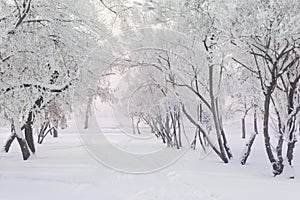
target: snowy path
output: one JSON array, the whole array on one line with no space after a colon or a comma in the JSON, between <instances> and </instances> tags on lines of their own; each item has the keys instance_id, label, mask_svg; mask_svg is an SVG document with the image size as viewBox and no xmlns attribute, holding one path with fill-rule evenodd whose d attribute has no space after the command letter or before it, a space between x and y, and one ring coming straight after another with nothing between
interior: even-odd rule
<instances>
[{"instance_id":1,"label":"snowy path","mask_svg":"<svg viewBox=\"0 0 300 200\"><path fill-rule=\"evenodd\" d=\"M74 124L71 124L69 129L64 131L58 139L46 138L44 145L38 145L38 153L26 162L22 161L16 143L9 154L0 153L0 200L6 200L29 199L33 200L38 199L48 200L59 199L71 199L75 200L84 199L144 200L162 200L166 199L181 200L229 200L240 199L247 200L268 198L269 199L283 199L294 198L300 195L300 179L289 180L284 176L273 178L263 150L260 137L256 144L262 148L256 148L252 155L258 158L255 160L250 157L248 165L242 166L234 159L229 165L222 164L214 154L210 154L206 159L200 160L198 151L189 151L181 158L171 166L157 172L137 175L118 172L104 166L92 157L83 146ZM231 135L230 140L233 151L238 159L242 147L239 137ZM124 148L135 143L119 135L117 139L112 133L111 139ZM2 145L6 137L5 129L0 129L0 140ZM299 162L295 169L300 172ZM148 145L149 150L157 144ZM116 131L112 126L110 129Z\"/></svg>"}]
</instances>

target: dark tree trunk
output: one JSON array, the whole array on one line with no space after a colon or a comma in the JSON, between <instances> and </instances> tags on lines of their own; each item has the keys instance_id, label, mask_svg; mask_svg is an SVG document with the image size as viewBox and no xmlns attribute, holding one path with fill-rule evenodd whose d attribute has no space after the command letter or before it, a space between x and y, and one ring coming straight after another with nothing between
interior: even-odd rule
<instances>
[{"instance_id":1,"label":"dark tree trunk","mask_svg":"<svg viewBox=\"0 0 300 200\"><path fill-rule=\"evenodd\" d=\"M138 134L141 135L141 131L140 130L139 125L141 121L140 120L142 119L138 118L138 120L136 126Z\"/></svg>"},{"instance_id":2,"label":"dark tree trunk","mask_svg":"<svg viewBox=\"0 0 300 200\"><path fill-rule=\"evenodd\" d=\"M295 145L297 141L295 134L296 125L295 118L296 117L292 117L292 118L288 124L289 134L289 138L287 146L287 154L286 154L289 166L293 169L293 167L292 163L294 151ZM294 178L294 174L293 174L288 177L292 179Z\"/></svg>"},{"instance_id":3,"label":"dark tree trunk","mask_svg":"<svg viewBox=\"0 0 300 200\"><path fill-rule=\"evenodd\" d=\"M10 148L12 143L16 137L16 135L11 135L4 146L4 150L7 154Z\"/></svg>"},{"instance_id":4,"label":"dark tree trunk","mask_svg":"<svg viewBox=\"0 0 300 200\"><path fill-rule=\"evenodd\" d=\"M258 134L257 122L257 118L256 111L254 113L254 132L247 143L243 154L242 156L241 163L243 165L245 165L249 156L251 152L251 149L254 143L255 139Z\"/></svg>"},{"instance_id":5,"label":"dark tree trunk","mask_svg":"<svg viewBox=\"0 0 300 200\"><path fill-rule=\"evenodd\" d=\"M58 134L57 127L53 127L53 137L56 138L58 137Z\"/></svg>"},{"instance_id":6,"label":"dark tree trunk","mask_svg":"<svg viewBox=\"0 0 300 200\"><path fill-rule=\"evenodd\" d=\"M35 153L35 148L33 136L33 133L31 124L27 126L26 124L25 131L25 138L27 142L28 146L32 153Z\"/></svg>"},{"instance_id":7,"label":"dark tree trunk","mask_svg":"<svg viewBox=\"0 0 300 200\"><path fill-rule=\"evenodd\" d=\"M288 163L291 169L293 169L292 161L294 156L293 157L295 145L297 141L295 134L296 125L295 118L296 117L292 117L292 118L288 124L289 134L289 138L287 146L287 155L286 153ZM289 178L291 179L295 178L294 174L291 174Z\"/></svg>"},{"instance_id":8,"label":"dark tree trunk","mask_svg":"<svg viewBox=\"0 0 300 200\"><path fill-rule=\"evenodd\" d=\"M23 160L27 160L30 156L30 153L27 145L26 140L17 137L17 140L21 149L23 158Z\"/></svg>"},{"instance_id":9,"label":"dark tree trunk","mask_svg":"<svg viewBox=\"0 0 300 200\"><path fill-rule=\"evenodd\" d=\"M265 97L264 108L263 126L263 130L265 146L268 157L271 163L275 163L276 161L273 155L270 142L269 129L268 130L269 124L269 111L271 95L269 94L268 93Z\"/></svg>"},{"instance_id":10,"label":"dark tree trunk","mask_svg":"<svg viewBox=\"0 0 300 200\"><path fill-rule=\"evenodd\" d=\"M283 133L280 133L280 135L278 139L278 143L276 149L278 161L282 166L283 164L283 157L282 153L283 143L284 142L283 137Z\"/></svg>"},{"instance_id":11,"label":"dark tree trunk","mask_svg":"<svg viewBox=\"0 0 300 200\"><path fill-rule=\"evenodd\" d=\"M245 123L245 119L243 116L242 121L242 139L245 139L246 137Z\"/></svg>"},{"instance_id":12,"label":"dark tree trunk","mask_svg":"<svg viewBox=\"0 0 300 200\"><path fill-rule=\"evenodd\" d=\"M288 142L287 155L288 163L291 169L292 170L293 170L293 166L292 163L294 151L295 145L297 141L295 137L292 139L293 140ZM290 175L289 176L290 179L294 179L295 177L294 173L293 173Z\"/></svg>"},{"instance_id":13,"label":"dark tree trunk","mask_svg":"<svg viewBox=\"0 0 300 200\"><path fill-rule=\"evenodd\" d=\"M7 141L4 147L4 150L7 154L9 150L11 146L11 145L15 138L17 138L17 140L21 149L23 160L27 160L30 156L30 154L27 144L26 140L25 140L21 138L19 138L15 135L11 136L10 137Z\"/></svg>"},{"instance_id":14,"label":"dark tree trunk","mask_svg":"<svg viewBox=\"0 0 300 200\"><path fill-rule=\"evenodd\" d=\"M295 134L296 128L296 117L294 116L292 116L290 120L288 122L287 127L289 131L289 138L287 152L287 157L289 165L292 166L293 155L296 142L297 142ZM291 87L288 94L289 109L288 112L290 115L294 110L294 99L295 93L297 86L297 81L294 82L290 83Z\"/></svg>"},{"instance_id":15,"label":"dark tree trunk","mask_svg":"<svg viewBox=\"0 0 300 200\"><path fill-rule=\"evenodd\" d=\"M296 139L294 139L294 141L289 142L288 145L287 154L288 162L291 166L292 165L293 155L296 142Z\"/></svg>"},{"instance_id":16,"label":"dark tree trunk","mask_svg":"<svg viewBox=\"0 0 300 200\"><path fill-rule=\"evenodd\" d=\"M263 127L263 131L265 146L268 157L272 165L273 171L274 176L279 175L281 174L283 170L283 164L277 161L276 160L273 154L270 141L269 130L269 117L270 107L271 97L271 93L269 90L265 95L264 108Z\"/></svg>"},{"instance_id":17,"label":"dark tree trunk","mask_svg":"<svg viewBox=\"0 0 300 200\"><path fill-rule=\"evenodd\" d=\"M241 164L244 165L245 165L249 156L251 152L251 149L254 143L257 133L253 133L249 140L246 144L246 146L241 160Z\"/></svg>"},{"instance_id":18,"label":"dark tree trunk","mask_svg":"<svg viewBox=\"0 0 300 200\"><path fill-rule=\"evenodd\" d=\"M25 138L29 147L29 148L33 154L34 152L35 154L35 147L34 143L33 134L32 125L33 115L32 110L29 114L28 118L25 125Z\"/></svg>"},{"instance_id":19,"label":"dark tree trunk","mask_svg":"<svg viewBox=\"0 0 300 200\"><path fill-rule=\"evenodd\" d=\"M5 152L8 152L11 146L11 145L15 138L17 138L17 140L21 149L23 160L27 160L30 156L30 152L28 148L26 140L18 137L15 130L14 124L12 122L11 127L11 135L7 141L4 147Z\"/></svg>"},{"instance_id":20,"label":"dark tree trunk","mask_svg":"<svg viewBox=\"0 0 300 200\"><path fill-rule=\"evenodd\" d=\"M221 128L221 133L223 141L223 144L226 151L226 153L229 159L232 159L233 157L233 155L228 145L228 144L225 132L223 128Z\"/></svg>"},{"instance_id":21,"label":"dark tree trunk","mask_svg":"<svg viewBox=\"0 0 300 200\"><path fill-rule=\"evenodd\" d=\"M46 136L46 131L48 127L49 129L49 124L51 123L47 122L44 122L42 125L42 126L38 135L38 144L42 144L43 141Z\"/></svg>"}]
</instances>

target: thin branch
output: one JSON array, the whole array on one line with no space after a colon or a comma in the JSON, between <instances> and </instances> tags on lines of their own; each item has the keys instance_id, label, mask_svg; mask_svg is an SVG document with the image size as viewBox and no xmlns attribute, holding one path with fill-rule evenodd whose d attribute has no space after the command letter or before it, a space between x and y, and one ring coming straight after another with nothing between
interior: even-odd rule
<instances>
[{"instance_id":1,"label":"thin branch","mask_svg":"<svg viewBox=\"0 0 300 200\"><path fill-rule=\"evenodd\" d=\"M103 0L99 0L103 6L111 12L115 14L116 16L117 14L117 12L110 7L108 6L107 5Z\"/></svg>"},{"instance_id":2,"label":"thin branch","mask_svg":"<svg viewBox=\"0 0 300 200\"><path fill-rule=\"evenodd\" d=\"M46 22L50 22L50 20L42 19L32 19L30 20L26 20L22 22L25 23L37 23Z\"/></svg>"},{"instance_id":3,"label":"thin branch","mask_svg":"<svg viewBox=\"0 0 300 200\"><path fill-rule=\"evenodd\" d=\"M190 86L186 84L179 84L174 82L168 81L166 82L169 82L177 86L181 87L185 87L189 89L200 98L201 101L206 105L209 110L213 110L212 109L210 105L206 99L205 101L205 98L198 92L193 88Z\"/></svg>"},{"instance_id":4,"label":"thin branch","mask_svg":"<svg viewBox=\"0 0 300 200\"><path fill-rule=\"evenodd\" d=\"M248 70L252 73L256 74L257 76L258 72L252 69L246 65L236 59L232 57L233 60Z\"/></svg>"},{"instance_id":5,"label":"thin branch","mask_svg":"<svg viewBox=\"0 0 300 200\"><path fill-rule=\"evenodd\" d=\"M273 64L273 61L269 54L268 54L266 50L264 50L256 45L254 44L251 45L260 51L264 53L264 55L257 53L256 54L252 48L252 50L251 54L254 54L263 58L267 60L271 63Z\"/></svg>"},{"instance_id":6,"label":"thin branch","mask_svg":"<svg viewBox=\"0 0 300 200\"><path fill-rule=\"evenodd\" d=\"M24 9L24 10L22 14L19 18L15 26L16 29L20 24L21 26L21 24L29 12L30 10L31 4L31 0L29 0L26 5L22 5L25 6Z\"/></svg>"},{"instance_id":7,"label":"thin branch","mask_svg":"<svg viewBox=\"0 0 300 200\"><path fill-rule=\"evenodd\" d=\"M18 11L19 18L21 18L21 12L18 2L15 0L14 1Z\"/></svg>"}]
</instances>

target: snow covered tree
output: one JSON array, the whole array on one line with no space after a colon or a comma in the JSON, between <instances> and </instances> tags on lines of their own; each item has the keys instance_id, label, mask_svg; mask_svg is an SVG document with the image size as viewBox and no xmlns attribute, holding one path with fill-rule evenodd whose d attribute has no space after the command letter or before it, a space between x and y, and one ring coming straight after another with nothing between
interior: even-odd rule
<instances>
[{"instance_id":1,"label":"snow covered tree","mask_svg":"<svg viewBox=\"0 0 300 200\"><path fill-rule=\"evenodd\" d=\"M223 127L221 105L222 100L221 90L224 68L222 64L224 60L224 54L221 48L224 42L222 40L220 30L215 26L214 15L217 10L217 5L209 1L198 2L198 1L189 2L185 1L169 1L167 0L158 2L154 1L136 2L134 19L130 18L129 22L125 29L138 26L144 26L151 27L142 31L139 29L133 29L130 33L136 34L137 38L149 36L147 40L137 40L138 42L143 41L143 44L137 44L132 35L127 32L123 40L128 41L127 45L131 48L139 48L144 46L157 47L165 50L166 55L160 55L156 58L152 57L148 60L142 60L146 63L150 64L157 63L156 59L161 61L158 65L162 73L164 73L167 81L172 88L176 90L184 90L188 93L196 98L193 100L195 104L203 106L214 126L213 131L217 137L218 147L214 148L222 160L227 163L232 156L231 152L228 145L225 131ZM184 109L185 114L189 116L188 119L193 121L197 129L199 129L199 124L197 118L191 117L195 114L188 113L188 109ZM185 99L187 95L184 95L180 98ZM201 133L205 130L202 126ZM203 134L209 134L206 130ZM163 62L164 67L160 66ZM131 9L129 12L134 13Z\"/></svg>"},{"instance_id":2,"label":"snow covered tree","mask_svg":"<svg viewBox=\"0 0 300 200\"><path fill-rule=\"evenodd\" d=\"M58 1L31 0L2 2L3 17L1 16L0 26L4 28L1 34L0 65L1 80L0 85L1 92L0 96L1 106L1 110L4 110L5 116L12 124L12 132L10 137L5 146L7 152L14 137L23 142L21 147L23 154L23 158L26 159L30 156L27 147L27 143L32 152L35 152L32 127L38 120L41 124L36 125L44 129L45 123L52 122L53 126L57 127L57 123L65 123L66 120L65 115L71 110L76 89L82 87L79 82L89 79L81 72L85 70L88 71L90 67L85 61L85 57L89 54L88 48L98 48L99 44L96 39L99 39L99 27L92 28L93 21L87 15L83 15L85 8L91 10L88 4L81 8L77 7L79 2L70 0L62 2ZM25 140L23 137L21 130L25 130Z\"/></svg>"},{"instance_id":3,"label":"snow covered tree","mask_svg":"<svg viewBox=\"0 0 300 200\"><path fill-rule=\"evenodd\" d=\"M278 88L281 80L290 69L295 68L299 61L299 26L294 24L299 18L299 7L298 2L290 0L286 1L275 1L271 0L263 1L244 1L231 7L229 18L230 19L228 32L232 35L232 44L236 46L242 53L247 55L243 61L243 56L237 55L240 59L234 58L238 63L257 77L260 82L261 91L264 96L263 132L265 141L265 145L268 157L272 165L274 175L282 174L283 168L283 159L280 152L283 149L279 138L279 145L277 149L277 156L273 153L270 137L269 122L272 104L277 104L278 99L275 98L274 93Z\"/></svg>"}]
</instances>

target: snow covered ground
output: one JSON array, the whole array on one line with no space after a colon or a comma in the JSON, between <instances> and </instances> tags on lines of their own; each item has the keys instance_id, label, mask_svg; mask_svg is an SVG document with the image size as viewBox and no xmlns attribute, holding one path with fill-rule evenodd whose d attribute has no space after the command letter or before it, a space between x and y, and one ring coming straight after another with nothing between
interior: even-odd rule
<instances>
[{"instance_id":1,"label":"snow covered ground","mask_svg":"<svg viewBox=\"0 0 300 200\"><path fill-rule=\"evenodd\" d=\"M116 154L110 147L102 146L98 148L106 153L102 163L97 151L92 149L100 142L95 138L95 144L90 149L86 147L87 143L82 137L76 127L77 122L71 121L68 129L61 131L58 139L54 139L48 136L43 144L37 146L38 152L27 161L23 162L16 142L8 154L0 153L0 200L35 199L51 200L56 199L70 199L77 200L82 199L147 200L162 200L166 199L181 200L230 200L241 199L245 200L262 199L285 199L294 198L300 195L300 183L299 178L292 180L288 179L286 174L276 178L272 177L271 169L266 157L262 142L262 134L258 137L247 165L241 167L239 160L245 141L240 139L240 132L236 123L227 124L230 144L235 157L229 164L223 164L213 153L209 153L204 159L199 149L195 151L191 150L186 150L165 149L160 140L152 138L145 140L136 140L121 132L112 122L111 116L107 107L105 113L99 114L97 118L107 140L117 147L125 152L141 152L142 157L150 152L154 153L164 149L164 153L161 158L154 159L152 163L148 163L150 167L154 168L165 161L169 162L165 153L180 155L172 164L160 170L153 172L136 174L119 172L129 170L125 167L136 165L128 157ZM112 157L113 164L120 164L117 170L108 167L105 161L107 157ZM7 136L8 129L2 128L0 132L0 140L3 145ZM298 147L295 162L295 170L300 174L300 159L296 159L300 153Z\"/></svg>"}]
</instances>

